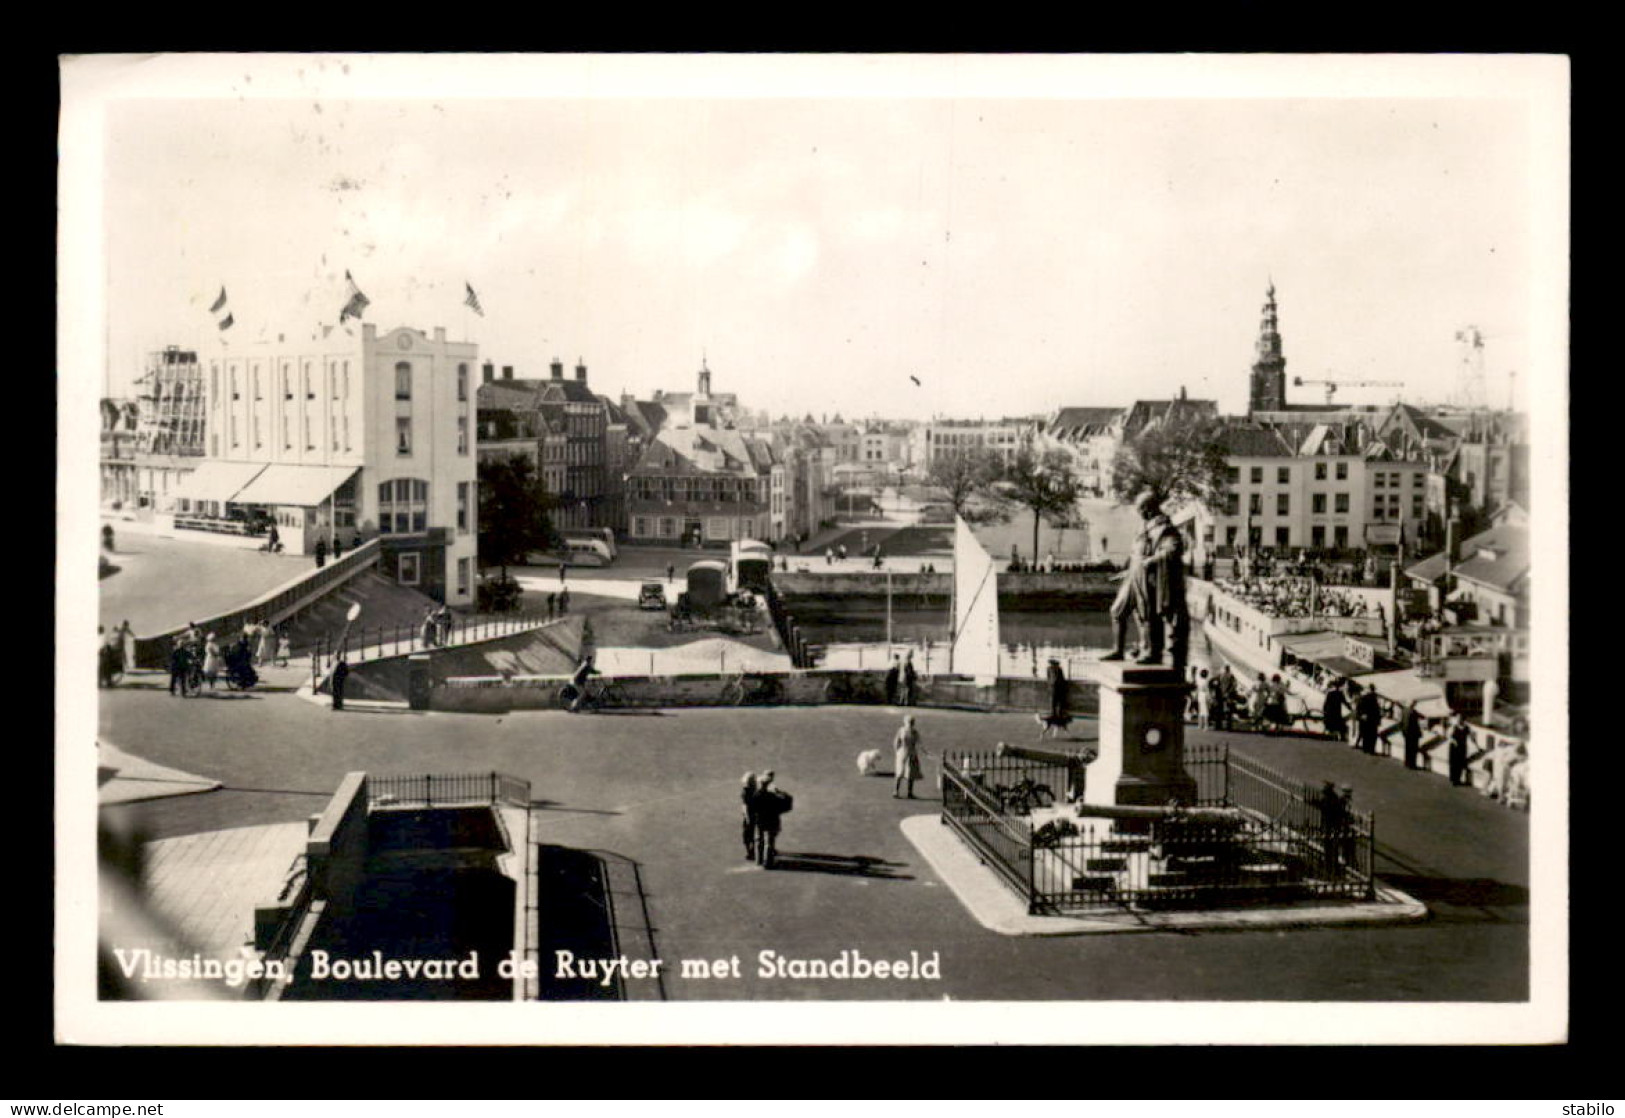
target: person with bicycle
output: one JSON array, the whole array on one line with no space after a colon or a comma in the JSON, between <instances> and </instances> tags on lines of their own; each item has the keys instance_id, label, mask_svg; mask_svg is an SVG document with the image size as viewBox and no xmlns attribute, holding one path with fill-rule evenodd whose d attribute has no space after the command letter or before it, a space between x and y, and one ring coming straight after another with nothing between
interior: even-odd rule
<instances>
[{"instance_id":1,"label":"person with bicycle","mask_svg":"<svg viewBox=\"0 0 1625 1118\"><path fill-rule=\"evenodd\" d=\"M600 674L594 666L594 657L589 653L582 660L571 676L571 686L574 692L568 709L572 713L578 713L588 696L588 680L590 676Z\"/></svg>"}]
</instances>

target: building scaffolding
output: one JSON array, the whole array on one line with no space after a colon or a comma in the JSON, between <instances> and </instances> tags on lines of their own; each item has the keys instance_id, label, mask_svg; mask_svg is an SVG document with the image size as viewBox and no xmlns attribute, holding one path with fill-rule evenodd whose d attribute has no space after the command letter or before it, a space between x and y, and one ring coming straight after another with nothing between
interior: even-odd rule
<instances>
[{"instance_id":1,"label":"building scaffolding","mask_svg":"<svg viewBox=\"0 0 1625 1118\"><path fill-rule=\"evenodd\" d=\"M137 382L138 395L136 447L138 453L183 456L202 456L205 452L206 405L202 373L196 352L172 346L148 354L146 371Z\"/></svg>"}]
</instances>

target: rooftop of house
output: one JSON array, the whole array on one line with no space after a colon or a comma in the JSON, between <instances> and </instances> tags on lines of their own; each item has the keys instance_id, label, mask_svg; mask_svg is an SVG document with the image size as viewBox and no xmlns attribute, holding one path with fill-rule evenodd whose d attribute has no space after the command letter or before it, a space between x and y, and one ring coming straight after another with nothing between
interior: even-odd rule
<instances>
[{"instance_id":1,"label":"rooftop of house","mask_svg":"<svg viewBox=\"0 0 1625 1118\"><path fill-rule=\"evenodd\" d=\"M1528 528L1504 522L1464 541L1459 548L1459 559L1452 569L1457 576L1509 594L1518 594L1526 588L1530 564L1529 557ZM1445 573L1446 557L1442 551L1406 569L1407 577L1431 583Z\"/></svg>"},{"instance_id":2,"label":"rooftop of house","mask_svg":"<svg viewBox=\"0 0 1625 1118\"><path fill-rule=\"evenodd\" d=\"M1071 440L1104 433L1125 417L1125 409L1114 407L1062 407L1044 425L1045 432L1055 438Z\"/></svg>"},{"instance_id":3,"label":"rooftop of house","mask_svg":"<svg viewBox=\"0 0 1625 1118\"><path fill-rule=\"evenodd\" d=\"M630 472L634 475L653 475L664 476L692 474L746 476L761 476L770 471L774 460L770 446L763 440L732 429L719 429L706 426L696 427L684 425L663 427L654 437Z\"/></svg>"}]
</instances>

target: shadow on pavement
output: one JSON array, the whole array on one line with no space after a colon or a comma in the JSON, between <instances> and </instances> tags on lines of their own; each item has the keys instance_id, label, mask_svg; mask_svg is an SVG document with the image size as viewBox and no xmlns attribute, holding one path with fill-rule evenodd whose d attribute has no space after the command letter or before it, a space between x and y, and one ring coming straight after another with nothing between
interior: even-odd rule
<instances>
[{"instance_id":1,"label":"shadow on pavement","mask_svg":"<svg viewBox=\"0 0 1625 1118\"><path fill-rule=\"evenodd\" d=\"M776 856L773 868L778 871L825 873L829 874L896 880L914 880L913 875L894 872L905 864L868 856L789 851L779 851Z\"/></svg>"},{"instance_id":2,"label":"shadow on pavement","mask_svg":"<svg viewBox=\"0 0 1625 1118\"><path fill-rule=\"evenodd\" d=\"M618 816L624 813L618 810L569 807L558 802L542 799L537 799L530 802L528 806L533 810L542 810L568 813L602 815L607 816Z\"/></svg>"},{"instance_id":3,"label":"shadow on pavement","mask_svg":"<svg viewBox=\"0 0 1625 1118\"><path fill-rule=\"evenodd\" d=\"M663 980L624 974L601 963L625 955L635 959L658 959L639 867L635 862L617 854L540 844L534 847L535 898L532 902L537 923L537 958L540 964L535 998L544 1001L597 1001L664 1000Z\"/></svg>"},{"instance_id":4,"label":"shadow on pavement","mask_svg":"<svg viewBox=\"0 0 1625 1118\"><path fill-rule=\"evenodd\" d=\"M1491 910L1528 909L1529 893L1527 888L1486 878L1453 879L1421 875L1380 873L1379 879L1429 906L1434 918L1462 922L1515 922L1508 913ZM1439 905L1450 911L1440 911Z\"/></svg>"}]
</instances>

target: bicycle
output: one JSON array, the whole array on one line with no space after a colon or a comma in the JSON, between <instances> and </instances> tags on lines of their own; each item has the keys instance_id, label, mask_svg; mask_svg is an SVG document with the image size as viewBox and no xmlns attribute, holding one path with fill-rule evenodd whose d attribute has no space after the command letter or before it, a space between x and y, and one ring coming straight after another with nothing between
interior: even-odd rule
<instances>
[{"instance_id":1,"label":"bicycle","mask_svg":"<svg viewBox=\"0 0 1625 1118\"><path fill-rule=\"evenodd\" d=\"M586 710L592 711L630 706L630 700L621 685L613 681L599 683L589 680L585 685L585 694L578 706L576 700L578 692L574 683L566 683L558 690L557 697L561 709L574 712Z\"/></svg>"},{"instance_id":2,"label":"bicycle","mask_svg":"<svg viewBox=\"0 0 1625 1118\"><path fill-rule=\"evenodd\" d=\"M765 674L755 675L742 672L732 676L722 690L723 704L736 706L767 705L779 705L783 699L783 683L777 676Z\"/></svg>"},{"instance_id":3,"label":"bicycle","mask_svg":"<svg viewBox=\"0 0 1625 1118\"><path fill-rule=\"evenodd\" d=\"M1017 815L1027 815L1035 808L1052 806L1056 800L1054 792L1047 784L1036 782L1029 778L1024 778L1012 786L996 785L994 790L1000 801L1001 809Z\"/></svg>"},{"instance_id":4,"label":"bicycle","mask_svg":"<svg viewBox=\"0 0 1625 1118\"><path fill-rule=\"evenodd\" d=\"M826 703L839 704L877 704L883 702L883 697L877 686L868 679L845 673L830 676L825 685L823 698Z\"/></svg>"}]
</instances>

